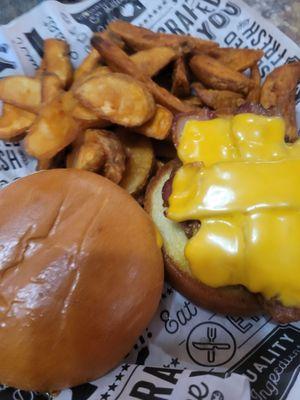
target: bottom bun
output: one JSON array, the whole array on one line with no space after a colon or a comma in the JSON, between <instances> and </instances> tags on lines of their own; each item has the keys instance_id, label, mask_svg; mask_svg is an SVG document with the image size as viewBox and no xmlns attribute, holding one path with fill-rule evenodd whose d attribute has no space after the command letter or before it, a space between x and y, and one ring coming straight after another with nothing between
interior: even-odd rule
<instances>
[{"instance_id":1,"label":"bottom bun","mask_svg":"<svg viewBox=\"0 0 300 400\"><path fill-rule=\"evenodd\" d=\"M150 321L158 305L163 283L163 264L161 252L157 245L155 229L148 215L124 190L103 177L84 171L59 169L39 172L13 183L0 192L0 221L1 225L0 244L1 249L0 256L1 273L0 280L0 383L23 389L39 391L52 391L94 380L116 366L131 349L137 338Z\"/></svg>"},{"instance_id":2,"label":"bottom bun","mask_svg":"<svg viewBox=\"0 0 300 400\"><path fill-rule=\"evenodd\" d=\"M160 231L164 241L163 252L167 277L172 286L195 304L219 313L235 315L253 315L262 311L258 296L251 293L242 286L230 286L219 288L214 288L207 285L192 277L187 261L184 255L184 249L188 239L181 225L166 218L164 214L165 208L163 204L162 191L164 184L169 178L175 165L171 162L165 165L152 180L149 185L147 190L145 202L145 208L150 215Z\"/></svg>"}]
</instances>

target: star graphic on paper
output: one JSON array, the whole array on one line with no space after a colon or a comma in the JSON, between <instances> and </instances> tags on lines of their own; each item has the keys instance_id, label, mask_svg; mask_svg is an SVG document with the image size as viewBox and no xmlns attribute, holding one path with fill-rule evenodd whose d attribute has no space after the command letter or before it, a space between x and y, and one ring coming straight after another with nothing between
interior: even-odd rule
<instances>
[{"instance_id":1,"label":"star graphic on paper","mask_svg":"<svg viewBox=\"0 0 300 400\"><path fill-rule=\"evenodd\" d=\"M103 394L101 394L101 400L107 400L110 396L107 392Z\"/></svg>"},{"instance_id":2,"label":"star graphic on paper","mask_svg":"<svg viewBox=\"0 0 300 400\"><path fill-rule=\"evenodd\" d=\"M115 376L116 380L117 381L121 381L121 379L125 376L121 373Z\"/></svg>"},{"instance_id":3,"label":"star graphic on paper","mask_svg":"<svg viewBox=\"0 0 300 400\"><path fill-rule=\"evenodd\" d=\"M175 367L179 364L181 363L178 361L178 358L171 358L170 366L171 365L173 365Z\"/></svg>"},{"instance_id":4,"label":"star graphic on paper","mask_svg":"<svg viewBox=\"0 0 300 400\"><path fill-rule=\"evenodd\" d=\"M130 366L129 364L126 364L122 365L122 371L127 371Z\"/></svg>"},{"instance_id":5,"label":"star graphic on paper","mask_svg":"<svg viewBox=\"0 0 300 400\"><path fill-rule=\"evenodd\" d=\"M117 385L114 383L111 385L109 385L109 390L115 391L114 390L116 389Z\"/></svg>"}]
</instances>

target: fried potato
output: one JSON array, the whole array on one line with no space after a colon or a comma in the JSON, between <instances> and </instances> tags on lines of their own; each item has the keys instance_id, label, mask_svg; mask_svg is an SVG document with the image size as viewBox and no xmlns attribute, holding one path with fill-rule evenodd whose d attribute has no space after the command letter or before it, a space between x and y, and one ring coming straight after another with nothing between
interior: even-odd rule
<instances>
[{"instance_id":1,"label":"fried potato","mask_svg":"<svg viewBox=\"0 0 300 400\"><path fill-rule=\"evenodd\" d=\"M52 159L46 159L42 160L38 160L36 168L36 171L47 170L51 168L52 163Z\"/></svg>"},{"instance_id":2,"label":"fried potato","mask_svg":"<svg viewBox=\"0 0 300 400\"><path fill-rule=\"evenodd\" d=\"M149 49L140 51L130 56L130 59L147 75L151 77L155 75L162 69L172 61L176 59L177 55L176 51L169 47L163 46L165 47L156 47Z\"/></svg>"},{"instance_id":3,"label":"fried potato","mask_svg":"<svg viewBox=\"0 0 300 400\"><path fill-rule=\"evenodd\" d=\"M108 73L97 77L91 78L78 87L74 92L79 101L85 106L92 109L97 115L120 125L127 126L139 126L146 122L154 115L156 108L154 100L151 94L142 84L131 77L124 74L116 73Z\"/></svg>"},{"instance_id":4,"label":"fried potato","mask_svg":"<svg viewBox=\"0 0 300 400\"><path fill-rule=\"evenodd\" d=\"M62 85L61 81L57 75L56 74L44 73L41 78L42 80L42 103L44 104L50 102L57 96L62 92Z\"/></svg>"},{"instance_id":5,"label":"fried potato","mask_svg":"<svg viewBox=\"0 0 300 400\"><path fill-rule=\"evenodd\" d=\"M56 74L61 81L63 87L65 88L69 87L72 81L73 77L73 70L68 53L69 55L69 47L68 43L62 40L56 39L46 39L44 42L44 55L45 71Z\"/></svg>"},{"instance_id":6,"label":"fried potato","mask_svg":"<svg viewBox=\"0 0 300 400\"><path fill-rule=\"evenodd\" d=\"M154 163L154 153L150 139L124 130L119 130L117 133L125 148L127 159L125 172L120 184L123 188L133 195L139 194L145 187L151 174Z\"/></svg>"},{"instance_id":7,"label":"fried potato","mask_svg":"<svg viewBox=\"0 0 300 400\"><path fill-rule=\"evenodd\" d=\"M102 32L98 34L104 38L113 41L116 45L122 49L124 49L126 45L121 36L114 32L106 29Z\"/></svg>"},{"instance_id":8,"label":"fried potato","mask_svg":"<svg viewBox=\"0 0 300 400\"><path fill-rule=\"evenodd\" d=\"M253 84L251 80L242 74L229 68L213 58L203 54L203 55L198 54L192 57L190 61L190 65L193 72L196 77L202 82L206 85L214 89L223 90L228 90L245 94L252 88Z\"/></svg>"},{"instance_id":9,"label":"fried potato","mask_svg":"<svg viewBox=\"0 0 300 400\"><path fill-rule=\"evenodd\" d=\"M72 111L72 115L74 119L81 123L81 124L85 129L90 128L104 128L110 125L110 121L104 119L100 117L94 112L81 104L77 101L77 103Z\"/></svg>"},{"instance_id":10,"label":"fried potato","mask_svg":"<svg viewBox=\"0 0 300 400\"><path fill-rule=\"evenodd\" d=\"M175 63L172 76L172 87L171 91L175 96L182 97L187 97L190 93L190 88L189 81L184 59L183 57L179 57L175 62Z\"/></svg>"},{"instance_id":11,"label":"fried potato","mask_svg":"<svg viewBox=\"0 0 300 400\"><path fill-rule=\"evenodd\" d=\"M17 76L17 75L0 79L0 100L25 110L35 113L37 113L41 103L41 80L38 78L34 78L23 76Z\"/></svg>"},{"instance_id":12,"label":"fried potato","mask_svg":"<svg viewBox=\"0 0 300 400\"><path fill-rule=\"evenodd\" d=\"M226 90L201 89L195 88L194 89L197 95L200 99L202 103L215 110L220 110L225 109L233 111L240 106L245 103L244 98L238 93Z\"/></svg>"},{"instance_id":13,"label":"fried potato","mask_svg":"<svg viewBox=\"0 0 300 400\"><path fill-rule=\"evenodd\" d=\"M250 77L254 85L252 89L248 92L247 98L246 98L248 102L258 104L260 101L260 97L261 89L260 85L261 81L261 77L259 68L257 64L255 64L255 65L251 67L251 73Z\"/></svg>"},{"instance_id":14,"label":"fried potato","mask_svg":"<svg viewBox=\"0 0 300 400\"><path fill-rule=\"evenodd\" d=\"M106 66L98 66L90 72L79 77L77 81L74 82L72 86L72 90L77 89L75 88L79 86L89 79L93 77L98 77L103 74L110 72L113 72Z\"/></svg>"},{"instance_id":15,"label":"fried potato","mask_svg":"<svg viewBox=\"0 0 300 400\"><path fill-rule=\"evenodd\" d=\"M41 62L39 68L36 70L35 75L34 77L37 78L41 78L41 77L45 72L45 63L44 59L41 59Z\"/></svg>"},{"instance_id":16,"label":"fried potato","mask_svg":"<svg viewBox=\"0 0 300 400\"><path fill-rule=\"evenodd\" d=\"M213 47L218 47L217 43L211 41L193 37L186 35L181 35L161 33L157 33L145 28L139 27L131 24L125 21L117 20L109 23L108 30L117 34L133 49L137 51L151 48L159 46L167 46L185 52L193 50L203 51Z\"/></svg>"},{"instance_id":17,"label":"fried potato","mask_svg":"<svg viewBox=\"0 0 300 400\"><path fill-rule=\"evenodd\" d=\"M103 130L89 129L80 135L74 143L72 151L67 157L67 167L72 168L83 169L99 173L116 183L120 183L125 170L125 161L126 157L125 150L118 136L111 132Z\"/></svg>"},{"instance_id":18,"label":"fried potato","mask_svg":"<svg viewBox=\"0 0 300 400\"><path fill-rule=\"evenodd\" d=\"M3 103L2 115L0 117L0 139L5 140L11 140L17 138L21 135L26 132L27 129L31 126L33 122L36 117L36 115L27 111L21 109L9 104Z\"/></svg>"},{"instance_id":19,"label":"fried potato","mask_svg":"<svg viewBox=\"0 0 300 400\"><path fill-rule=\"evenodd\" d=\"M183 101L184 103L190 105L188 106L192 106L196 108L196 107L200 107L203 106L203 102L201 101L199 97L195 96L191 96L185 99L183 99Z\"/></svg>"},{"instance_id":20,"label":"fried potato","mask_svg":"<svg viewBox=\"0 0 300 400\"><path fill-rule=\"evenodd\" d=\"M276 107L286 121L286 134L289 140L293 141L297 139L297 128L295 110L295 99L297 83L300 81L300 62L293 62L295 63L286 64L276 68L268 75L262 87L260 101L263 107L267 109L272 107Z\"/></svg>"},{"instance_id":21,"label":"fried potato","mask_svg":"<svg viewBox=\"0 0 300 400\"><path fill-rule=\"evenodd\" d=\"M93 47L90 52L85 58L80 65L74 72L74 82L78 81L79 79L93 71L99 64L100 63L101 57L97 50L96 51Z\"/></svg>"},{"instance_id":22,"label":"fried potato","mask_svg":"<svg viewBox=\"0 0 300 400\"><path fill-rule=\"evenodd\" d=\"M169 134L172 126L173 118L173 114L169 110L162 106L157 105L156 111L153 117L149 121L139 127L135 127L132 129L136 132L155 139L162 140L166 138Z\"/></svg>"},{"instance_id":23,"label":"fried potato","mask_svg":"<svg viewBox=\"0 0 300 400\"><path fill-rule=\"evenodd\" d=\"M97 143L97 140L88 140L89 136L87 131L85 131L74 141L72 146L72 150L67 156L67 168L73 168L87 170L93 172L98 172L103 165L105 161L105 155L103 147L101 143Z\"/></svg>"},{"instance_id":24,"label":"fried potato","mask_svg":"<svg viewBox=\"0 0 300 400\"><path fill-rule=\"evenodd\" d=\"M37 162L36 171L52 169L57 168L65 168L66 166L66 149L63 149L63 150L56 154L53 158L49 159L36 160L39 161Z\"/></svg>"},{"instance_id":25,"label":"fried potato","mask_svg":"<svg viewBox=\"0 0 300 400\"><path fill-rule=\"evenodd\" d=\"M41 107L39 114L29 130L29 134L25 137L25 148L28 154L41 160L50 159L74 140L81 129L80 125L71 115L76 102L71 92L65 92L60 96L54 98L51 102L46 104Z\"/></svg>"},{"instance_id":26,"label":"fried potato","mask_svg":"<svg viewBox=\"0 0 300 400\"><path fill-rule=\"evenodd\" d=\"M209 55L214 58L215 58L220 62L225 64L229 68L240 72L245 70L257 64L258 61L262 58L264 54L263 50L257 49L250 49L228 48L217 48L209 51Z\"/></svg>"},{"instance_id":27,"label":"fried potato","mask_svg":"<svg viewBox=\"0 0 300 400\"><path fill-rule=\"evenodd\" d=\"M195 109L187 105L182 102L165 89L159 86L148 77L130 58L126 53L112 42L98 35L94 35L91 41L92 45L98 50L106 62L113 70L125 73L142 82L152 94L158 103L164 106L173 112L187 112L192 111Z\"/></svg>"}]
</instances>

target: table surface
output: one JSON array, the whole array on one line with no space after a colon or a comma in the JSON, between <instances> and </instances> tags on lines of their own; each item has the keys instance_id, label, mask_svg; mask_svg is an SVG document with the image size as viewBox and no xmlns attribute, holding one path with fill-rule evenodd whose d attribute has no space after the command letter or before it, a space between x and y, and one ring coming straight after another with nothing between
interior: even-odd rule
<instances>
[{"instance_id":1,"label":"table surface","mask_svg":"<svg viewBox=\"0 0 300 400\"><path fill-rule=\"evenodd\" d=\"M270 20L298 44L300 45L300 0L245 0L247 4L258 10L262 16ZM17 16L27 11L36 5L42 2L44 0L1 0L0 25L8 22Z\"/></svg>"}]
</instances>

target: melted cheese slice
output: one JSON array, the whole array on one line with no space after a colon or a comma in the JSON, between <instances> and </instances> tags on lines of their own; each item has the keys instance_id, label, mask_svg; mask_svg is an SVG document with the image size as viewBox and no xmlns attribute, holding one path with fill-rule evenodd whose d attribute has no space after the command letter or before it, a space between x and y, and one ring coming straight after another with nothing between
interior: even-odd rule
<instances>
[{"instance_id":1,"label":"melted cheese slice","mask_svg":"<svg viewBox=\"0 0 300 400\"><path fill-rule=\"evenodd\" d=\"M241 284L253 292L262 294L267 298L278 298L285 306L300 306L300 146L298 141L291 145L284 142L284 121L278 117L268 117L251 114L242 114L229 118L219 118L207 121L190 121L186 123L178 148L178 154L183 164L175 176L167 216L174 221L201 220L201 227L197 234L188 241L185 250L185 255L189 263L191 272L196 278L213 287Z\"/></svg>"}]
</instances>

